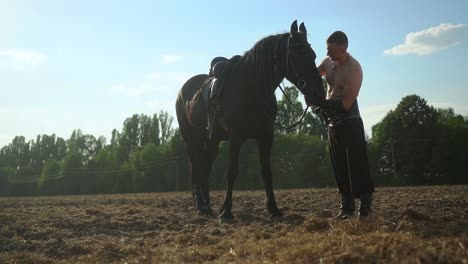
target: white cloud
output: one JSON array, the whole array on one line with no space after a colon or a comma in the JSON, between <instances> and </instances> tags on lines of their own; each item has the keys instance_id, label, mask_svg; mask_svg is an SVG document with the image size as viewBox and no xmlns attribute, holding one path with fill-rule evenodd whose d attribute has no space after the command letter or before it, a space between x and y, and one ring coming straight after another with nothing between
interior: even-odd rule
<instances>
[{"instance_id":1,"label":"white cloud","mask_svg":"<svg viewBox=\"0 0 468 264\"><path fill-rule=\"evenodd\" d=\"M440 24L440 25L416 32L412 32L407 35L404 43L384 51L384 54L391 55L404 55L408 54L427 55L459 44L468 39L468 24Z\"/></svg>"},{"instance_id":2,"label":"white cloud","mask_svg":"<svg viewBox=\"0 0 468 264\"><path fill-rule=\"evenodd\" d=\"M161 58L161 63L166 65L169 64L175 63L181 60L182 58L181 56L173 55L162 55Z\"/></svg>"},{"instance_id":3,"label":"white cloud","mask_svg":"<svg viewBox=\"0 0 468 264\"><path fill-rule=\"evenodd\" d=\"M48 56L42 53L33 51L17 50L0 50L0 66L4 66L10 68L21 70L23 69L34 68L40 65L45 62L48 58Z\"/></svg>"}]
</instances>

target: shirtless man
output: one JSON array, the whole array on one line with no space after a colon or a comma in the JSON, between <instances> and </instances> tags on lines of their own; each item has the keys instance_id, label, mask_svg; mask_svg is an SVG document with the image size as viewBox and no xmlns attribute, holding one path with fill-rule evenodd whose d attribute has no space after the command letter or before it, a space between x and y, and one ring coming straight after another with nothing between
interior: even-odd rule
<instances>
[{"instance_id":1,"label":"shirtless man","mask_svg":"<svg viewBox=\"0 0 468 264\"><path fill-rule=\"evenodd\" d=\"M331 160L334 174L341 198L341 209L337 217L346 219L352 216L355 210L355 198L360 198L359 218L367 217L370 213L374 186L369 174L367 152L363 124L359 111L357 100L363 77L361 66L358 61L347 52L348 42L347 36L342 31L335 31L327 40L327 56L318 68L321 75L325 76L328 86L326 99L319 105L319 109L323 111L328 125L328 136ZM311 101L306 98L306 102Z\"/></svg>"}]
</instances>

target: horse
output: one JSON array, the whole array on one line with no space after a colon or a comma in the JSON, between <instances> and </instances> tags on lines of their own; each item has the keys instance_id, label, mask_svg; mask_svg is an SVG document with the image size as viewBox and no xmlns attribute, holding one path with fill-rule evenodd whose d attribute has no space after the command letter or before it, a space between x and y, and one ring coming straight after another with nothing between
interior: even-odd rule
<instances>
[{"instance_id":1,"label":"horse","mask_svg":"<svg viewBox=\"0 0 468 264\"><path fill-rule=\"evenodd\" d=\"M298 30L297 21L291 23L290 32L267 36L256 42L253 47L231 63L219 79L221 91L217 99L220 110L214 123L213 133L209 136L204 126L200 127L207 120L195 115L191 115L190 102L207 82L210 77L206 74L200 74L192 77L183 84L176 98L176 112L181 136L186 145L189 159L193 204L200 215L212 215L209 191L209 178L212 164L216 158L220 141L228 140L228 166L226 170L227 188L223 204L219 212L220 221L229 222L235 218L232 212L232 196L233 188L238 172L238 162L241 145L248 139L255 139L259 153L262 177L266 194L266 206L270 217L280 217L284 215L277 205L273 190L271 164L271 152L274 136L274 128L277 111L277 101L275 95L275 91L285 77L303 93L307 94L317 104L326 97L321 76L319 75L315 61L316 55L307 40L307 30L305 24L301 23Z\"/></svg>"}]
</instances>

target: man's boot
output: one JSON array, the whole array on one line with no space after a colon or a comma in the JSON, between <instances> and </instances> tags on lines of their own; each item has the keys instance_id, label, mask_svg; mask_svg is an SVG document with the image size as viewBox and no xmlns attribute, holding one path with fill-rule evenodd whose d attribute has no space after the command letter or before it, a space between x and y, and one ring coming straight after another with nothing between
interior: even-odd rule
<instances>
[{"instance_id":1,"label":"man's boot","mask_svg":"<svg viewBox=\"0 0 468 264\"><path fill-rule=\"evenodd\" d=\"M352 216L355 210L355 198L353 194L351 193L340 193L341 197L341 204L340 211L336 218L343 219L343 220L348 219Z\"/></svg>"},{"instance_id":2,"label":"man's boot","mask_svg":"<svg viewBox=\"0 0 468 264\"><path fill-rule=\"evenodd\" d=\"M370 212L371 212L372 198L372 193L361 193L359 198L360 198L359 214L358 217L359 219L363 219L369 216Z\"/></svg>"}]
</instances>

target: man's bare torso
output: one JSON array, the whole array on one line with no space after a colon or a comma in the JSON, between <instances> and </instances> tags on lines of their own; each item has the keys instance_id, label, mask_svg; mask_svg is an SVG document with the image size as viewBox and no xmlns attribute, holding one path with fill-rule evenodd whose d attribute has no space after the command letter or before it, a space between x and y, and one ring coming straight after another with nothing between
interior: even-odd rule
<instances>
[{"instance_id":1,"label":"man's bare torso","mask_svg":"<svg viewBox=\"0 0 468 264\"><path fill-rule=\"evenodd\" d=\"M359 62L350 55L348 59L342 64L331 60L328 56L322 63L320 69L324 71L326 80L328 84L327 99L342 99L346 94L348 92L347 89L358 89L357 93L360 88L362 81L362 70ZM354 83L354 86L349 84Z\"/></svg>"}]
</instances>

